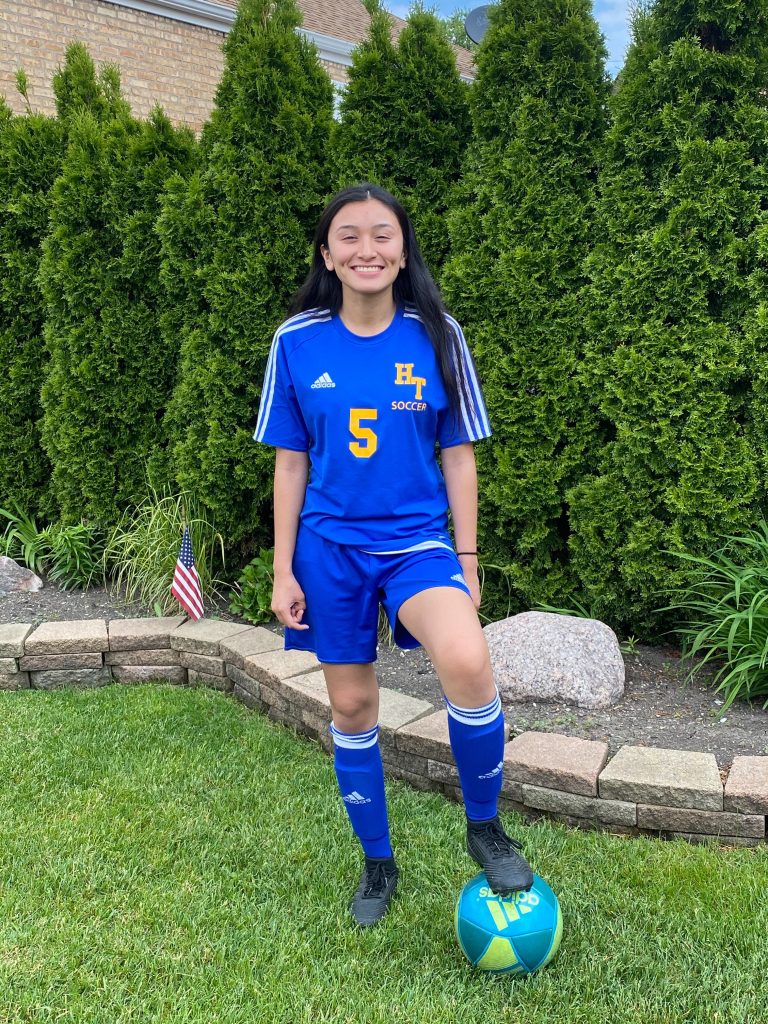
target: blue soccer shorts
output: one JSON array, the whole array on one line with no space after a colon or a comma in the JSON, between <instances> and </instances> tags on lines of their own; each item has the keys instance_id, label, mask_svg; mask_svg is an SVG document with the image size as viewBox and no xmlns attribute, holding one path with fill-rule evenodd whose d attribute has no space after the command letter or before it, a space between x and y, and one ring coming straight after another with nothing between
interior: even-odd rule
<instances>
[{"instance_id":1,"label":"blue soccer shorts","mask_svg":"<svg viewBox=\"0 0 768 1024\"><path fill-rule=\"evenodd\" d=\"M396 644L403 649L414 649L421 646L397 618L399 608L407 599L425 590L437 587L452 587L470 594L455 552L447 546L386 555L368 553L357 547L339 544L322 537L300 524L293 561L293 572L305 595L307 605L301 622L309 626L308 630L285 629L285 649L313 651L320 662L332 664L370 663L376 660L379 604L384 607Z\"/></svg>"}]
</instances>

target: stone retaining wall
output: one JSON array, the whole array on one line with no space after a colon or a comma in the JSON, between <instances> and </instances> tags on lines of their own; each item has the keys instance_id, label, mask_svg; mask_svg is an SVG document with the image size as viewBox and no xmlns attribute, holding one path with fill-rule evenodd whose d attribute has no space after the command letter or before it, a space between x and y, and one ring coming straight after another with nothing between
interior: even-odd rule
<instances>
[{"instance_id":1,"label":"stone retaining wall","mask_svg":"<svg viewBox=\"0 0 768 1024\"><path fill-rule=\"evenodd\" d=\"M328 731L331 713L322 672L313 654L282 650L282 637L267 629L217 620L186 621L184 615L175 617L104 621L92 620L30 624L0 624L0 690L47 689L70 685L96 687L112 682L128 683L152 681L208 686L224 692L315 739L329 753L333 747ZM579 827L621 833L681 836L693 842L715 837L730 845L755 845L765 841L768 809L768 757L736 757L726 779L722 778L713 754L624 745L609 761L607 743L533 731L523 733L506 742L501 806L533 817L547 815ZM460 800L459 780L450 749L446 710L384 687L380 691L380 741L386 774L424 790L434 790Z\"/></svg>"}]
</instances>

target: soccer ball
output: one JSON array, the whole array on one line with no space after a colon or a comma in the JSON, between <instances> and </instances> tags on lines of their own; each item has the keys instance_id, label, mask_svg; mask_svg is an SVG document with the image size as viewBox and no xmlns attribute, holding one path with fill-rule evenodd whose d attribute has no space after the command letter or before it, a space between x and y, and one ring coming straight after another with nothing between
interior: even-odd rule
<instances>
[{"instance_id":1,"label":"soccer ball","mask_svg":"<svg viewBox=\"0 0 768 1024\"><path fill-rule=\"evenodd\" d=\"M485 875L482 871L465 885L458 898L455 914L455 930L461 949L472 964L479 969L497 974L527 975L544 966L555 956L560 943L562 931L562 916L557 898L550 886L539 875L534 875L534 883L530 891L519 891L504 897L495 894L489 886Z\"/></svg>"}]
</instances>

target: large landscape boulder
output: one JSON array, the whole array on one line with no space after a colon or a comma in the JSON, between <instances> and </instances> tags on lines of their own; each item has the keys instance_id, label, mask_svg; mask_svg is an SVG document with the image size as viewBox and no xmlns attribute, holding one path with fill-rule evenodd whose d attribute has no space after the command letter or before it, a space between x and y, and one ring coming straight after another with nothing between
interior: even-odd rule
<instances>
[{"instance_id":1,"label":"large landscape boulder","mask_svg":"<svg viewBox=\"0 0 768 1024\"><path fill-rule=\"evenodd\" d=\"M0 556L0 596L4 596L21 591L37 591L43 587L43 581L34 573L7 556Z\"/></svg>"},{"instance_id":2,"label":"large landscape boulder","mask_svg":"<svg viewBox=\"0 0 768 1024\"><path fill-rule=\"evenodd\" d=\"M487 625L484 630L488 643L495 680L503 701L535 701L570 704L586 708L602 708L615 704L624 694L625 668L617 637L609 627L600 621L558 614L530 611Z\"/></svg>"}]
</instances>

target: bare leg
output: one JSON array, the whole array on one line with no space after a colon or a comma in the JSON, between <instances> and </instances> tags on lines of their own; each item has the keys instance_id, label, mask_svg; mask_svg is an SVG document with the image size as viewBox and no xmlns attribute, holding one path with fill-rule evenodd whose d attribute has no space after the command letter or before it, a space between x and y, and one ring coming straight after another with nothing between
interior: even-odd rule
<instances>
[{"instance_id":1,"label":"bare leg","mask_svg":"<svg viewBox=\"0 0 768 1024\"><path fill-rule=\"evenodd\" d=\"M459 706L469 708L483 706L493 699L496 692L492 674L487 644L475 609L470 597L463 591L450 587L437 587L420 592L403 603L398 612L398 617L405 627L424 647L434 666L445 694L449 701Z\"/></svg>"},{"instance_id":2,"label":"bare leg","mask_svg":"<svg viewBox=\"0 0 768 1024\"><path fill-rule=\"evenodd\" d=\"M499 894L529 888L533 883L532 870L519 852L521 844L506 834L498 818L498 800L502 783L504 744L504 720L493 678L487 645L471 597L457 588L438 587L422 591L404 602L398 613L399 620L425 648L436 670L448 702L448 722L450 741L459 774L467 815L467 844L469 853L484 869L490 886Z\"/></svg>"},{"instance_id":3,"label":"bare leg","mask_svg":"<svg viewBox=\"0 0 768 1024\"><path fill-rule=\"evenodd\" d=\"M333 714L334 725L343 732L358 733L371 729L377 724L379 704L378 684L376 678L373 664L323 664L322 666Z\"/></svg>"}]
</instances>

